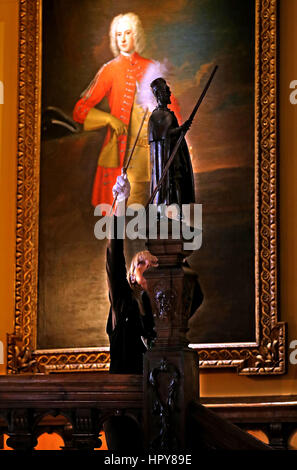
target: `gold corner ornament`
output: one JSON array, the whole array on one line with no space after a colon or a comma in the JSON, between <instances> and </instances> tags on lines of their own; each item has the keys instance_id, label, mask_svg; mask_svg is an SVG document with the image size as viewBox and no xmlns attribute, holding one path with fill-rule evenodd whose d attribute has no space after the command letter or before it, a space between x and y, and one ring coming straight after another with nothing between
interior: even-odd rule
<instances>
[{"instance_id":1,"label":"gold corner ornament","mask_svg":"<svg viewBox=\"0 0 297 470\"><path fill-rule=\"evenodd\" d=\"M8 335L8 359L9 369L10 373L14 374L29 373L44 373L45 369L41 366L38 363L34 357L32 348L24 344L22 338L15 335Z\"/></svg>"}]
</instances>

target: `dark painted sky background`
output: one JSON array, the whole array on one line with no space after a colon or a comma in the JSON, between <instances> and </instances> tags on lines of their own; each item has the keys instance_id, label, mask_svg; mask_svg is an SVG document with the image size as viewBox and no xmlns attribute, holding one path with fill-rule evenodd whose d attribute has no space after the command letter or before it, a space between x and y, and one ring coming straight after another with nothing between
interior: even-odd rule
<instances>
[{"instance_id":1,"label":"dark painted sky background","mask_svg":"<svg viewBox=\"0 0 297 470\"><path fill-rule=\"evenodd\" d=\"M50 105L57 106L70 114L77 99L102 64L112 59L109 43L108 31L111 20L117 14L132 11L140 16L146 33L147 45L143 55L156 60L168 60L171 71L170 84L180 103L183 119L188 117L214 65L220 65L215 79L188 135L188 142L191 148L194 171L201 172L224 168L243 166L253 167L254 140L254 0L133 0L129 1L91 0L44 0L43 73L43 107Z\"/></svg>"}]
</instances>

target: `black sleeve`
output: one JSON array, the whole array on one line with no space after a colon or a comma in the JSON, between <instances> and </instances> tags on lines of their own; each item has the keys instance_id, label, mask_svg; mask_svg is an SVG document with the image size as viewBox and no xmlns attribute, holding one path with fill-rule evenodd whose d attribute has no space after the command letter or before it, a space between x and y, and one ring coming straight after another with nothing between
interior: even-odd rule
<instances>
[{"instance_id":1,"label":"black sleeve","mask_svg":"<svg viewBox=\"0 0 297 470\"><path fill-rule=\"evenodd\" d=\"M202 304L204 296L198 279L198 275L196 273L196 278L193 293L191 308L189 317L191 317L196 311L200 306ZM191 268L186 258L183 262L183 266L186 270L188 268L192 269Z\"/></svg>"},{"instance_id":2,"label":"black sleeve","mask_svg":"<svg viewBox=\"0 0 297 470\"><path fill-rule=\"evenodd\" d=\"M203 295L200 284L197 277L194 289L192 303L190 315L190 318L200 306L202 304L204 296Z\"/></svg>"},{"instance_id":3,"label":"black sleeve","mask_svg":"<svg viewBox=\"0 0 297 470\"><path fill-rule=\"evenodd\" d=\"M109 330L111 326L113 330L120 319L121 314L123 314L124 304L127 300L131 302L131 289L127 279L126 262L125 264L123 239L118 238L118 234L117 230L118 226L117 221L122 218L114 216L112 222L114 225L114 237L108 240L106 256L106 268L109 293L109 297L111 305L112 317L112 326L109 318ZM119 220L119 224L122 228L124 225L124 218Z\"/></svg>"}]
</instances>

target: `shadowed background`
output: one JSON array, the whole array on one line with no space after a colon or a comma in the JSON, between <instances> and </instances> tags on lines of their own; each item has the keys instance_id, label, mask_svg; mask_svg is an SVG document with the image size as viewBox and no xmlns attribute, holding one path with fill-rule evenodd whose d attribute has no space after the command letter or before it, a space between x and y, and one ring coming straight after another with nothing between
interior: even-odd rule
<instances>
[{"instance_id":1,"label":"shadowed background","mask_svg":"<svg viewBox=\"0 0 297 470\"><path fill-rule=\"evenodd\" d=\"M141 17L147 38L147 47L142 55L158 60L167 59L171 73L170 84L180 103L183 120L189 115L213 66L218 63L219 70L188 135L195 175L196 201L203 204L203 247L190 257L190 264L198 273L205 298L202 306L190 321L190 343L254 341L254 105L254 2L249 0L243 2L211 0L164 2L147 1L43 0L43 36L42 107L57 106L70 116L75 103L102 64L112 58L109 46L108 30L111 19L119 13L133 11ZM79 134L58 139L43 140L41 152L39 300L38 323L38 348L104 346L108 344L105 327L108 310L105 268L105 243L95 239L93 231L96 220L90 203L92 186L98 155L104 136L102 131ZM141 247L142 243L130 242L127 246L127 261Z\"/></svg>"}]
</instances>

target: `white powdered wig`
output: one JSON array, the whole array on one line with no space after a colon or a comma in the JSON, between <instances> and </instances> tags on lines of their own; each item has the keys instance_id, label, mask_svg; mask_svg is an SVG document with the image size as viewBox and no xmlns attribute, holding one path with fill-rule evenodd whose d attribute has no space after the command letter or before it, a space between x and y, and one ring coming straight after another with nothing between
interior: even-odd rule
<instances>
[{"instance_id":1,"label":"white powdered wig","mask_svg":"<svg viewBox=\"0 0 297 470\"><path fill-rule=\"evenodd\" d=\"M149 112L151 112L156 108L157 104L156 99L151 89L150 84L157 78L164 78L166 81L166 77L168 74L168 69L165 64L155 61L149 65L140 83L137 82L137 86L136 103L144 109L148 108Z\"/></svg>"},{"instance_id":2,"label":"white powdered wig","mask_svg":"<svg viewBox=\"0 0 297 470\"><path fill-rule=\"evenodd\" d=\"M144 50L145 46L145 34L142 25L141 21L136 13L128 12L130 13L120 14L113 18L112 22L111 22L109 35L110 37L110 44L111 50L115 57L116 57L120 54L120 50L118 46L116 35L118 24L122 19L128 19L131 25L134 37L134 43L135 51L140 54Z\"/></svg>"}]
</instances>

